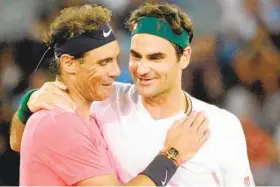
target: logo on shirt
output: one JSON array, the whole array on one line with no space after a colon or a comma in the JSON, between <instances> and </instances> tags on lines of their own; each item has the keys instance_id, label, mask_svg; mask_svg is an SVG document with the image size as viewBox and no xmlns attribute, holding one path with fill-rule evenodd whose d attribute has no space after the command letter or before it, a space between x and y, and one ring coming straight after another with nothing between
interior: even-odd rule
<instances>
[{"instance_id":1,"label":"logo on shirt","mask_svg":"<svg viewBox=\"0 0 280 187\"><path fill-rule=\"evenodd\" d=\"M168 170L166 170L166 173L164 181L161 180L162 186L165 186L166 180L167 182Z\"/></svg>"},{"instance_id":2,"label":"logo on shirt","mask_svg":"<svg viewBox=\"0 0 280 187\"><path fill-rule=\"evenodd\" d=\"M244 185L246 186L250 186L250 180L249 176L248 176L244 178Z\"/></svg>"}]
</instances>

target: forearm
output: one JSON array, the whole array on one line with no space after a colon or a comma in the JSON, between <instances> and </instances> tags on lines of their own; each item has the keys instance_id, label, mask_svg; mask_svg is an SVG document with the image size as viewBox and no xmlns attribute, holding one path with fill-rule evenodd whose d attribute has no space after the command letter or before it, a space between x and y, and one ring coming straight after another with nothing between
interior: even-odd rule
<instances>
[{"instance_id":1,"label":"forearm","mask_svg":"<svg viewBox=\"0 0 280 187\"><path fill-rule=\"evenodd\" d=\"M123 184L119 183L116 176L112 174L110 175L106 175L89 178L79 182L73 185L78 186L156 186L154 182L148 177L144 175L139 175L137 176L127 183Z\"/></svg>"},{"instance_id":2,"label":"forearm","mask_svg":"<svg viewBox=\"0 0 280 187\"><path fill-rule=\"evenodd\" d=\"M124 185L127 186L165 186L176 172L178 165L176 164L170 159L165 155L161 154L158 154L154 159L147 167L147 168L136 177L126 184Z\"/></svg>"},{"instance_id":3,"label":"forearm","mask_svg":"<svg viewBox=\"0 0 280 187\"><path fill-rule=\"evenodd\" d=\"M127 183L122 185L119 186L156 186L154 182L148 177L144 175L139 175L137 176Z\"/></svg>"},{"instance_id":4,"label":"forearm","mask_svg":"<svg viewBox=\"0 0 280 187\"><path fill-rule=\"evenodd\" d=\"M29 109L27 105L27 103L32 93L36 91L35 89L28 91L23 97L21 100L21 102L18 110L13 117L10 132L10 143L11 149L15 151L20 152L20 149L22 137L25 126L25 124L32 113Z\"/></svg>"},{"instance_id":5,"label":"forearm","mask_svg":"<svg viewBox=\"0 0 280 187\"><path fill-rule=\"evenodd\" d=\"M15 151L20 152L20 148L23 132L25 127L23 123L19 120L18 113L17 111L13 117L11 125L10 134L10 143L11 149Z\"/></svg>"},{"instance_id":6,"label":"forearm","mask_svg":"<svg viewBox=\"0 0 280 187\"><path fill-rule=\"evenodd\" d=\"M111 186L165 186L176 172L177 168L176 164L174 163L166 157L162 155L159 155L155 157L155 158L147 167L144 171L140 173L135 177L128 182L124 184L122 184L118 183L116 176L112 174L113 175L107 175L96 177L94 177L81 181L75 185L80 186L104 186L102 185Z\"/></svg>"}]
</instances>

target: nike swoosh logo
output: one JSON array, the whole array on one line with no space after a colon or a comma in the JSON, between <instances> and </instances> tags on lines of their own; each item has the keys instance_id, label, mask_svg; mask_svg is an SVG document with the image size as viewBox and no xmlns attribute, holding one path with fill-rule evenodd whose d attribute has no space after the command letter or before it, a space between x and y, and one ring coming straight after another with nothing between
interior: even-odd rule
<instances>
[{"instance_id":1,"label":"nike swoosh logo","mask_svg":"<svg viewBox=\"0 0 280 187\"><path fill-rule=\"evenodd\" d=\"M111 34L112 30L111 28L108 32L105 32L103 29L103 35L105 38L109 36Z\"/></svg>"},{"instance_id":2,"label":"nike swoosh logo","mask_svg":"<svg viewBox=\"0 0 280 187\"><path fill-rule=\"evenodd\" d=\"M161 180L162 186L164 186L167 180L168 172L168 170L166 170L166 175L164 181Z\"/></svg>"}]
</instances>

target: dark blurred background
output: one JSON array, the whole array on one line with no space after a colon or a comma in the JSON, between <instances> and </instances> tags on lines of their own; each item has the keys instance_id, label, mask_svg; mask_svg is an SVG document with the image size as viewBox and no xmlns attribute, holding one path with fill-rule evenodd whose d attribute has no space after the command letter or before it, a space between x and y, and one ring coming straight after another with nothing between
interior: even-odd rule
<instances>
[{"instance_id":1,"label":"dark blurred background","mask_svg":"<svg viewBox=\"0 0 280 187\"><path fill-rule=\"evenodd\" d=\"M279 165L280 151L280 59L280 0L172 0L168 1L178 5L187 12L193 21L195 32L195 37L191 45L193 50L192 62L183 75L183 88L194 96L202 100L219 106L228 110L236 115L241 120L246 136L249 158L256 185L280 185L280 169ZM59 10L65 7L87 3L97 3L103 5L112 10L113 14L112 22L121 48L121 57L119 62L123 73L117 80L123 82L132 82L127 66L130 41L130 34L124 26L124 21L129 12L145 2L156 3L162 1L118 0L28 0L0 0L0 185L18 185L19 165L19 155L11 150L9 146L9 129L12 116L19 105L20 99L26 91L32 88L39 88L45 81L52 80L48 72L48 63L44 63L44 66L34 73L35 68L46 49L40 41L50 22L59 12ZM48 53L46 60L53 55Z\"/></svg>"}]
</instances>

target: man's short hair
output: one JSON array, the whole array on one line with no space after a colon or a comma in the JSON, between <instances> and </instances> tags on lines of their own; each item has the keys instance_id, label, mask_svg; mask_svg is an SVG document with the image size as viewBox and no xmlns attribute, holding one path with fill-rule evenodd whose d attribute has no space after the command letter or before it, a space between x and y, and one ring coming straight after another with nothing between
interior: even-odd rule
<instances>
[{"instance_id":1,"label":"man's short hair","mask_svg":"<svg viewBox=\"0 0 280 187\"><path fill-rule=\"evenodd\" d=\"M187 31L190 37L188 42L191 42L194 34L193 33L193 28L192 23L189 17L186 13L182 12L178 6L169 4L168 3L156 4L150 4L148 3L133 11L129 17L126 22L126 24L129 28L132 31L134 27L139 21L143 16L159 18L163 19L168 22L171 26L173 31L178 34L181 34L183 30ZM175 48L178 59L180 58L183 52L183 49L177 45L173 44Z\"/></svg>"}]
</instances>

